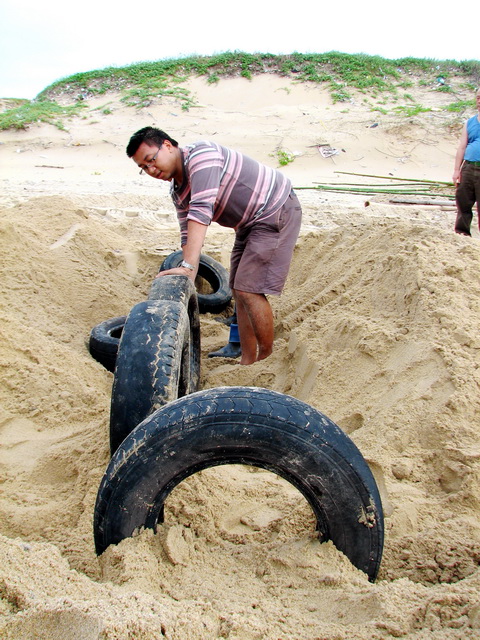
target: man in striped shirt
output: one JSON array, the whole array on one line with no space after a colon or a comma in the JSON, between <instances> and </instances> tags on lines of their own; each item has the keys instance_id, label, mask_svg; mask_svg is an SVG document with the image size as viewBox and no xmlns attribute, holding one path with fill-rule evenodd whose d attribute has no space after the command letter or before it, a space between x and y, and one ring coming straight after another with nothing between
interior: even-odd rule
<instances>
[{"instance_id":1,"label":"man in striped shirt","mask_svg":"<svg viewBox=\"0 0 480 640\"><path fill-rule=\"evenodd\" d=\"M234 295L241 348L241 364L246 365L265 358L272 353L274 337L273 312L265 295L279 295L285 283L301 223L301 207L288 179L281 173L238 152L213 142L203 141L181 148L176 141L160 129L145 127L132 136L127 147L127 154L148 176L171 182L170 193L177 212L180 227L183 261L180 267L160 272L157 277L172 274L184 274L195 280L203 244L208 227L212 221L235 230L235 241L231 256L230 273L230 286Z\"/></svg>"}]
</instances>

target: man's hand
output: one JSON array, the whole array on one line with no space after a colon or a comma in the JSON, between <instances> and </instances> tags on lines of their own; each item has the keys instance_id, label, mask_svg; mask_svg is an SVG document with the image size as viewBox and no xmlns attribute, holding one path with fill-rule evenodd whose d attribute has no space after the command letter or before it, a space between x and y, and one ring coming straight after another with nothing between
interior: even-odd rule
<instances>
[{"instance_id":1,"label":"man's hand","mask_svg":"<svg viewBox=\"0 0 480 640\"><path fill-rule=\"evenodd\" d=\"M190 278L194 283L197 269L194 271L185 267L178 267L170 269L159 272L156 276L156 278L161 277L167 275L184 275Z\"/></svg>"}]
</instances>

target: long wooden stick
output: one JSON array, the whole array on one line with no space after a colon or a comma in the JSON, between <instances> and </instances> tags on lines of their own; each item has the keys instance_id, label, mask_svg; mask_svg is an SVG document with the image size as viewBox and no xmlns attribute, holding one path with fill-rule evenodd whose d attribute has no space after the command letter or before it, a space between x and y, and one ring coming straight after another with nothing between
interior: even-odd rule
<instances>
[{"instance_id":1,"label":"long wooden stick","mask_svg":"<svg viewBox=\"0 0 480 640\"><path fill-rule=\"evenodd\" d=\"M378 189L344 188L344 189L329 185L318 185L313 187L303 186L294 186L295 191L302 190L322 190L340 193L349 193L366 195L377 194L390 194L413 195L419 195L438 196L446 198L454 198L454 196L449 194L432 194L432 192L420 189L416 190L394 189Z\"/></svg>"},{"instance_id":2,"label":"long wooden stick","mask_svg":"<svg viewBox=\"0 0 480 640\"><path fill-rule=\"evenodd\" d=\"M384 179L393 180L413 182L419 182L419 179L409 178L402 178L390 176L385 176L370 174L366 174L350 172L336 171L334 172L337 173L347 175L353 175L365 177L369 177L380 178ZM432 184L439 184L451 186L454 186L452 182L438 181L423 179L422 178L421 182Z\"/></svg>"},{"instance_id":3,"label":"long wooden stick","mask_svg":"<svg viewBox=\"0 0 480 640\"><path fill-rule=\"evenodd\" d=\"M313 184L326 184L336 186L351 186L356 187L354 186L373 187L386 187L385 183L371 183L367 184L363 183L351 183L337 182L327 183L313 182ZM414 182L403 185L401 184L395 185L391 185L397 188L409 188L412 186L425 186L425 182L419 181L418 182Z\"/></svg>"}]
</instances>

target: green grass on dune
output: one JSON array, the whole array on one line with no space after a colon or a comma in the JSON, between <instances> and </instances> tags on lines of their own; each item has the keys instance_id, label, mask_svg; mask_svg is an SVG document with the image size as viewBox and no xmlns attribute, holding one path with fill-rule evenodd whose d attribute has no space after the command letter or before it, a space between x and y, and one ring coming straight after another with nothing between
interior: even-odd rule
<instances>
[{"instance_id":1,"label":"green grass on dune","mask_svg":"<svg viewBox=\"0 0 480 640\"><path fill-rule=\"evenodd\" d=\"M351 100L351 92L355 90L377 98L384 92L394 96L417 85L432 86L435 90L450 91L449 78L460 79L464 86L473 92L480 81L480 61L463 61L405 58L393 60L362 54L334 53L276 55L265 53L250 54L239 52L232 52L208 56L195 56L138 63L122 67L113 67L76 74L63 78L48 86L32 101L9 101L10 107L0 113L0 130L25 128L36 122L47 122L61 129L68 118L79 114L89 98L113 92L120 92L124 103L130 106L143 107L162 96L170 96L178 100L183 109L189 109L194 103L192 96L182 84L191 76L201 76L211 83L219 82L222 78L235 77L252 78L263 73L272 73L301 82L321 83L328 87L334 103ZM449 110L455 113L476 104L472 101L455 101ZM66 96L74 103L66 107L59 104L59 96ZM442 84L436 82L441 76Z\"/></svg>"},{"instance_id":2,"label":"green grass on dune","mask_svg":"<svg viewBox=\"0 0 480 640\"><path fill-rule=\"evenodd\" d=\"M21 105L8 109L0 114L0 130L13 129L24 129L29 125L33 123L46 123L51 124L62 130L65 129L65 120L73 116L78 114L81 109L87 106L86 104L77 102L73 105L69 106L62 106L54 101L37 99L33 101L24 101Z\"/></svg>"}]
</instances>

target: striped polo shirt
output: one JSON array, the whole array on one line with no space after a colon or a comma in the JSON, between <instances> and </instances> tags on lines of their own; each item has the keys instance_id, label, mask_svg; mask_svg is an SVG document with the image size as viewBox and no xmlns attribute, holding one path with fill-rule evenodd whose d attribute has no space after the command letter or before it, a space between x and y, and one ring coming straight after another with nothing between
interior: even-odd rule
<instances>
[{"instance_id":1,"label":"striped polo shirt","mask_svg":"<svg viewBox=\"0 0 480 640\"><path fill-rule=\"evenodd\" d=\"M290 180L280 172L266 166L239 152L208 141L201 141L187 146L181 149L183 160L183 181L181 185L171 184L170 193L177 212L181 234L181 246L187 242L187 224L190 219L207 226L213 221L223 226L232 228L236 231L248 228L255 222L273 215L286 201L291 190Z\"/></svg>"}]
</instances>

